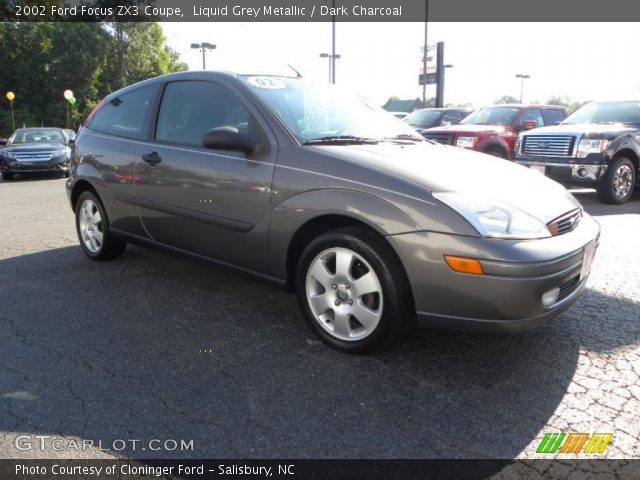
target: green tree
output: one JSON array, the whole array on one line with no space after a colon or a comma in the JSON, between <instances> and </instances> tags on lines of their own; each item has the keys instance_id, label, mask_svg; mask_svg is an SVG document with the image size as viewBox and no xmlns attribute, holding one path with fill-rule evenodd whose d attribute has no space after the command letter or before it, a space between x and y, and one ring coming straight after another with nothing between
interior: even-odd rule
<instances>
[{"instance_id":1,"label":"green tree","mask_svg":"<svg viewBox=\"0 0 640 480\"><path fill-rule=\"evenodd\" d=\"M505 95L499 98L500 99L495 100L494 104L498 105L501 104L516 104L521 102L516 98L512 96L508 95Z\"/></svg>"},{"instance_id":2,"label":"green tree","mask_svg":"<svg viewBox=\"0 0 640 480\"><path fill-rule=\"evenodd\" d=\"M10 135L11 125L9 103L5 97L6 91L13 91L15 95L14 108L17 126L65 126L67 122L67 112L68 104L63 97L64 90L71 89L77 100L74 110L74 127L107 94L125 85L158 75L186 69L186 65L179 60L178 54L167 46L160 25L153 23L124 23L122 42L123 77L119 79L119 71L114 67L113 52L117 51L115 31L111 24L88 22L47 23L42 22L0 23L0 77L0 135Z\"/></svg>"}]
</instances>

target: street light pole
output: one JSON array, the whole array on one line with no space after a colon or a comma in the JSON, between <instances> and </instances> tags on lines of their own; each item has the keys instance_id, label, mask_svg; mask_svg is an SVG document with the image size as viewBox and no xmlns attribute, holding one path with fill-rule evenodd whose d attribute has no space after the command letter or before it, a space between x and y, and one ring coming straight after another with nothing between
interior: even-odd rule
<instances>
[{"instance_id":1,"label":"street light pole","mask_svg":"<svg viewBox=\"0 0 640 480\"><path fill-rule=\"evenodd\" d=\"M320 53L320 58L328 58L329 60L329 82L335 84L335 59L340 59L342 55L338 54Z\"/></svg>"},{"instance_id":2,"label":"street light pole","mask_svg":"<svg viewBox=\"0 0 640 480\"><path fill-rule=\"evenodd\" d=\"M336 56L336 24L335 15L332 15L332 52L330 61L331 63L331 83L335 85L335 77L336 65L335 61L337 57ZM334 0L332 2L333 12L335 12L336 1Z\"/></svg>"},{"instance_id":3,"label":"street light pole","mask_svg":"<svg viewBox=\"0 0 640 480\"><path fill-rule=\"evenodd\" d=\"M524 80L530 78L530 75L526 74L516 74L516 78L520 78L521 80L521 85L520 100L520 104L524 103L523 102L523 94Z\"/></svg>"},{"instance_id":4,"label":"street light pole","mask_svg":"<svg viewBox=\"0 0 640 480\"><path fill-rule=\"evenodd\" d=\"M202 53L202 60L203 70L207 69L206 68L206 65L205 54L207 50L213 50L217 48L216 44L212 44L205 42L201 43L192 43L191 46L192 49L200 49Z\"/></svg>"}]
</instances>

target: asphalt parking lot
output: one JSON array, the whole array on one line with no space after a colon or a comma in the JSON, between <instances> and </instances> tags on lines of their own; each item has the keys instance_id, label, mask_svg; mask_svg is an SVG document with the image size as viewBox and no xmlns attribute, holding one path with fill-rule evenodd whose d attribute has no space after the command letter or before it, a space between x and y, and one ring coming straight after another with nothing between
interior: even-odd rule
<instances>
[{"instance_id":1,"label":"asphalt parking lot","mask_svg":"<svg viewBox=\"0 0 640 480\"><path fill-rule=\"evenodd\" d=\"M600 205L591 191L575 194L602 225L601 243L586 292L577 303L546 327L520 334L494 335L423 330L416 332L382 353L366 356L350 356L325 347L307 330L293 296L230 272L224 272L131 245L120 260L95 264L84 256L77 243L72 212L67 204L63 178L21 178L0 184L0 458L82 457L207 458L496 458L532 457L545 432L613 432L614 436L603 457L640 459L640 193L622 207ZM78 451L15 447L16 435L49 435L69 440L89 439L110 447L118 440L140 439L135 451L130 443L121 451ZM141 449L151 440L193 440L192 451Z\"/></svg>"}]
</instances>

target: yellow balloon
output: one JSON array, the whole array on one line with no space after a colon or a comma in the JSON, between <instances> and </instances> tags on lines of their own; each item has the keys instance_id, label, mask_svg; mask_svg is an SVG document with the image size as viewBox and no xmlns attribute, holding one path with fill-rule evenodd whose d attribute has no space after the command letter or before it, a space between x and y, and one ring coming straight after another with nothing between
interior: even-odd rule
<instances>
[{"instance_id":1,"label":"yellow balloon","mask_svg":"<svg viewBox=\"0 0 640 480\"><path fill-rule=\"evenodd\" d=\"M9 101L13 101L15 98L15 94L12 92L10 91L6 93L6 97Z\"/></svg>"}]
</instances>

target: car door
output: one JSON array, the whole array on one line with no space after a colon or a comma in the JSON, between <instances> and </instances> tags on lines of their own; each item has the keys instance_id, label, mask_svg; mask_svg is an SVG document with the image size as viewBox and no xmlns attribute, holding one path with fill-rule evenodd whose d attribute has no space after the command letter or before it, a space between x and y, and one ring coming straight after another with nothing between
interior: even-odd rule
<instances>
[{"instance_id":1,"label":"car door","mask_svg":"<svg viewBox=\"0 0 640 480\"><path fill-rule=\"evenodd\" d=\"M275 137L257 110L233 87L220 82L200 80L181 80L166 83L159 107L153 141L140 147L136 161L135 188L136 202L142 223L152 239L165 245L260 272L267 271L267 249L271 183L277 152ZM260 139L260 146L255 154L247 154L237 151L204 149L202 139L208 130L223 126L230 126L247 131Z\"/></svg>"},{"instance_id":2,"label":"car door","mask_svg":"<svg viewBox=\"0 0 640 480\"><path fill-rule=\"evenodd\" d=\"M140 236L146 236L135 207L134 186L134 172L136 156L140 143L147 139L149 120L158 91L158 84L152 84L134 88L102 102L89 117L86 127L81 129L74 145L75 154L82 164L78 169L77 176L90 180L100 196L109 217L111 228Z\"/></svg>"}]
</instances>

